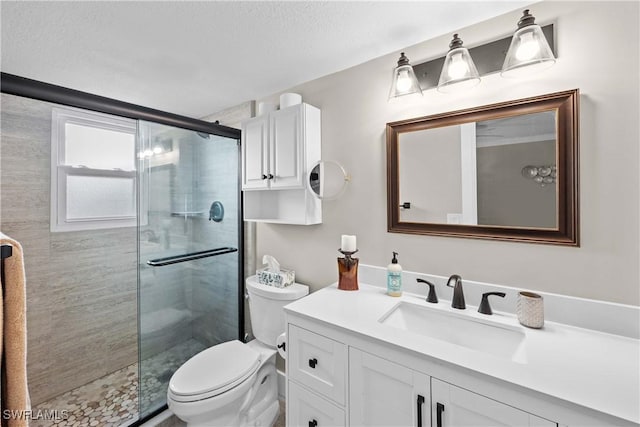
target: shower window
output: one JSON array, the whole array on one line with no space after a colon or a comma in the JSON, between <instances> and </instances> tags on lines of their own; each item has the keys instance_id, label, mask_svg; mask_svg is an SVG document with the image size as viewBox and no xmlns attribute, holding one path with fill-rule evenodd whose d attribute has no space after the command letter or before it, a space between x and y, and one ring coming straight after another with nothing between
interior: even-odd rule
<instances>
[{"instance_id":1,"label":"shower window","mask_svg":"<svg viewBox=\"0 0 640 427\"><path fill-rule=\"evenodd\" d=\"M51 231L85 230L131 226L136 226L136 121L108 115L66 108L54 108L52 114Z\"/></svg>"}]
</instances>

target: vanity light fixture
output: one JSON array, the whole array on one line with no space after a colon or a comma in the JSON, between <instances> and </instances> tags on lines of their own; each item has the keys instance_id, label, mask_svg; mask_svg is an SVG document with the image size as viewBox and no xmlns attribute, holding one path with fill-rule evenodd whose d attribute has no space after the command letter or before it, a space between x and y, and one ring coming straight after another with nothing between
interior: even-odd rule
<instances>
[{"instance_id":1,"label":"vanity light fixture","mask_svg":"<svg viewBox=\"0 0 640 427\"><path fill-rule=\"evenodd\" d=\"M458 88L474 86L479 83L480 77L499 72L505 77L525 75L553 65L556 59L554 55L554 24L549 24L541 27L535 23L535 19L527 8L518 22L518 28L513 35L468 49L462 46L462 40L455 34L451 42L449 51L446 56L441 57L411 66L407 57L402 53L393 74L393 81L388 100L404 95L416 93L435 87L441 92L450 92Z\"/></svg>"},{"instance_id":2,"label":"vanity light fixture","mask_svg":"<svg viewBox=\"0 0 640 427\"><path fill-rule=\"evenodd\" d=\"M502 68L501 75L504 77L516 77L531 74L551 66L555 63L556 59L543 32L539 25L535 24L535 17L531 15L528 9L524 11L518 23L518 28L514 34Z\"/></svg>"},{"instance_id":3,"label":"vanity light fixture","mask_svg":"<svg viewBox=\"0 0 640 427\"><path fill-rule=\"evenodd\" d=\"M452 40L449 45L450 49L445 58L438 84L437 89L440 92L446 93L473 87L480 83L480 78L476 67L467 48L463 47L463 42L458 36L458 34L454 34Z\"/></svg>"},{"instance_id":4,"label":"vanity light fixture","mask_svg":"<svg viewBox=\"0 0 640 427\"><path fill-rule=\"evenodd\" d=\"M413 94L418 94L422 97L422 91L413 69L403 51L393 72L393 78L388 100L402 96Z\"/></svg>"}]
</instances>

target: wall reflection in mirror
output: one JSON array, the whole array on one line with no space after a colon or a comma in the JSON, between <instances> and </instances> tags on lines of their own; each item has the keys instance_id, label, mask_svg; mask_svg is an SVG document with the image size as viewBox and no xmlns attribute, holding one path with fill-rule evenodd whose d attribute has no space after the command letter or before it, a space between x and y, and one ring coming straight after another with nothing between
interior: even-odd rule
<instances>
[{"instance_id":1,"label":"wall reflection in mirror","mask_svg":"<svg viewBox=\"0 0 640 427\"><path fill-rule=\"evenodd\" d=\"M555 111L542 112L441 127L401 134L398 139L399 161L399 191L401 203L411 202L410 209L400 209L400 221L451 224L545 228L557 228L556 141L556 122Z\"/></svg>"}]
</instances>

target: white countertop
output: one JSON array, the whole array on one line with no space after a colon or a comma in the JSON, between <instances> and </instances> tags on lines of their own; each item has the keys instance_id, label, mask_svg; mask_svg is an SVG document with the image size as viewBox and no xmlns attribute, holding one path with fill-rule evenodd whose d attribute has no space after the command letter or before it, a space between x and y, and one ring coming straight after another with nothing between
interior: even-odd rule
<instances>
[{"instance_id":1,"label":"white countertop","mask_svg":"<svg viewBox=\"0 0 640 427\"><path fill-rule=\"evenodd\" d=\"M314 319L350 332L373 338L444 362L452 364L582 406L635 423L640 423L640 340L590 330L547 321L541 330L522 327L513 315L494 311L494 315L488 316L477 313L477 307L468 305L465 311L451 309L449 300L435 304L426 303L423 296L407 293L398 298L387 296L384 288L359 283L360 291L340 291L334 284L284 307L287 313ZM426 306L432 309L446 311L520 329L525 335L525 359L518 362L472 350L464 347L399 329L379 323L379 319L401 301Z\"/></svg>"}]
</instances>

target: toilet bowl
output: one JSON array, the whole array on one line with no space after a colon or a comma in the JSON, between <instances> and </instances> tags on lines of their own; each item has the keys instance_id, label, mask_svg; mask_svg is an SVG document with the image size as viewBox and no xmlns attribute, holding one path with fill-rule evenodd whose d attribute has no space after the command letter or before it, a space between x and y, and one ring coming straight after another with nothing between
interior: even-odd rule
<instances>
[{"instance_id":1,"label":"toilet bowl","mask_svg":"<svg viewBox=\"0 0 640 427\"><path fill-rule=\"evenodd\" d=\"M283 306L308 294L308 286L295 284L285 288L277 288L257 283L257 277L251 276L247 281L252 328L256 339L246 344L236 340L218 344L199 353L183 364L172 376L167 393L167 400L169 408L176 416L186 422L188 427L235 426L268 426L273 424L279 415L279 409L275 361L277 336L284 332L285 327Z\"/></svg>"}]
</instances>

